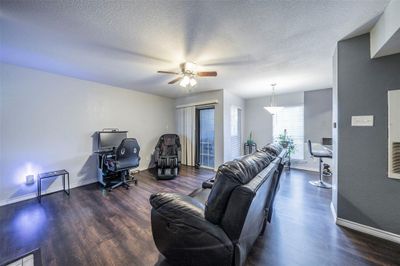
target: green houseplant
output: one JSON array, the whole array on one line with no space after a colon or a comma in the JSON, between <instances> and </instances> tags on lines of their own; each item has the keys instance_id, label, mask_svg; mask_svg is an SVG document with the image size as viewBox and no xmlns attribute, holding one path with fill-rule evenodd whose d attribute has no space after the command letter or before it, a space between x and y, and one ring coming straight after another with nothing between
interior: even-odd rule
<instances>
[{"instance_id":1,"label":"green houseplant","mask_svg":"<svg viewBox=\"0 0 400 266\"><path fill-rule=\"evenodd\" d=\"M287 134L287 130L285 129L283 133L278 136L278 141L282 146L288 150L288 154L289 156L295 153L295 145L293 139L288 135Z\"/></svg>"},{"instance_id":2,"label":"green houseplant","mask_svg":"<svg viewBox=\"0 0 400 266\"><path fill-rule=\"evenodd\" d=\"M254 142L252 138L252 132L251 130L249 137L247 141L247 143L249 146L253 145Z\"/></svg>"}]
</instances>

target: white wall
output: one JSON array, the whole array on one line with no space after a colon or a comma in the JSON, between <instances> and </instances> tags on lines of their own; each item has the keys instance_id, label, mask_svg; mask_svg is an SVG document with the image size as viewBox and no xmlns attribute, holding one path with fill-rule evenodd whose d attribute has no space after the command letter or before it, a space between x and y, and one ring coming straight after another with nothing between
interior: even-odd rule
<instances>
[{"instance_id":1,"label":"white wall","mask_svg":"<svg viewBox=\"0 0 400 266\"><path fill-rule=\"evenodd\" d=\"M230 122L230 114L232 106L238 107L242 109L242 143L247 138L244 134L245 122L245 100L225 90L204 92L190 95L176 99L176 106L181 105L190 104L213 100L219 100L215 107L215 170L224 162L232 160L231 151Z\"/></svg>"},{"instance_id":2,"label":"white wall","mask_svg":"<svg viewBox=\"0 0 400 266\"><path fill-rule=\"evenodd\" d=\"M252 131L253 135L253 139L257 144L258 147L261 147L273 141L272 116L269 112L263 108L269 104L269 97L263 97L248 99L245 102L245 138L247 139ZM276 101L277 105L282 106L293 106L300 105L304 104L304 92L296 92L292 93L276 95Z\"/></svg>"},{"instance_id":3,"label":"white wall","mask_svg":"<svg viewBox=\"0 0 400 266\"><path fill-rule=\"evenodd\" d=\"M272 116L262 107L266 106L267 98L265 97L259 97L261 98L247 99L245 102L245 125L244 136L246 141L249 137L249 136L252 131L252 137L256 144L260 147L268 143L272 142L273 138L272 123Z\"/></svg>"},{"instance_id":4,"label":"white wall","mask_svg":"<svg viewBox=\"0 0 400 266\"><path fill-rule=\"evenodd\" d=\"M314 143L321 143L323 137L332 137L332 97L332 89L330 88L325 89L308 91L304 91L304 140L306 143L309 139ZM313 171L319 171L319 159L311 157L307 144L304 150L304 161L300 163L298 162L296 166L298 168ZM322 145L313 145L315 149L323 149ZM331 165L332 161L326 158L324 162Z\"/></svg>"},{"instance_id":5,"label":"white wall","mask_svg":"<svg viewBox=\"0 0 400 266\"><path fill-rule=\"evenodd\" d=\"M0 153L0 204L15 201L34 196L36 185L30 186L24 186L25 175L66 168L70 173L72 187L95 181L96 175L95 159L92 155L92 134L96 131L108 127L114 127L129 131L128 136L137 138L141 148L140 154L142 159L139 169L146 169L150 163L150 158L159 136L167 132L175 132L175 107L173 99L151 95L134 91L76 79L20 67L5 64L1 64L0 137L1 148ZM60 179L50 186L49 191L60 187Z\"/></svg>"},{"instance_id":6,"label":"white wall","mask_svg":"<svg viewBox=\"0 0 400 266\"><path fill-rule=\"evenodd\" d=\"M180 97L175 100L175 106L196 103L213 100L218 100L218 104L215 105L215 122L214 120L215 128L215 168L217 168L222 164L224 160L223 151L224 147L223 126L224 121L223 118L223 105L224 99L222 90L215 91L211 91L194 94L189 95L185 97Z\"/></svg>"},{"instance_id":7,"label":"white wall","mask_svg":"<svg viewBox=\"0 0 400 266\"><path fill-rule=\"evenodd\" d=\"M399 17L400 9L400 1L396 0L392 0L386 7L383 13L377 22L371 30L370 35L370 48L371 58L376 58L389 55L395 54L400 52L400 15Z\"/></svg>"},{"instance_id":8,"label":"white wall","mask_svg":"<svg viewBox=\"0 0 400 266\"><path fill-rule=\"evenodd\" d=\"M242 137L241 146L247 138L244 134L245 120L245 103L244 99L229 92L224 89L223 97L224 101L223 103L224 115L223 120L224 118L224 162L234 159L232 155L231 148L231 107L237 107L242 110L241 115L242 128L241 129L241 135ZM241 147L241 154L243 154L243 147Z\"/></svg>"},{"instance_id":9,"label":"white wall","mask_svg":"<svg viewBox=\"0 0 400 266\"><path fill-rule=\"evenodd\" d=\"M331 137L332 107L331 102L329 102L329 106L318 107L321 103L310 102L310 100L321 101L324 105L327 99L331 101L332 93L332 89L319 90L284 94L277 95L276 100L278 106L292 106L305 105L304 129L305 131L305 142L310 138L314 141L321 141L322 137ZM253 133L253 137L258 146L261 147L273 141L272 116L263 107L270 103L268 97L249 99L245 101L245 136L247 140L251 130ZM314 171L319 171L319 162L316 158L311 158L309 154L307 145L305 143L304 151L304 161L294 161L292 165L294 167ZM320 113L311 115L307 114L307 108L311 108L313 113L316 109L320 111ZM315 99L308 97L309 101L305 103L305 93L308 95L316 95ZM312 131L312 136L318 135L314 139L310 136L306 136ZM331 160L325 159L328 164L331 164ZM319 97L322 92L324 96ZM321 110L324 110L323 114Z\"/></svg>"}]
</instances>

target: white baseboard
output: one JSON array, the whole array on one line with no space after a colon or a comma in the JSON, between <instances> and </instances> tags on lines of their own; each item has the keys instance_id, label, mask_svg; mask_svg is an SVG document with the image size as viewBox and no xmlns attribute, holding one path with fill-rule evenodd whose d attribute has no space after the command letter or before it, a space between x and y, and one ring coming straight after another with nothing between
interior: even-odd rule
<instances>
[{"instance_id":1,"label":"white baseboard","mask_svg":"<svg viewBox=\"0 0 400 266\"><path fill-rule=\"evenodd\" d=\"M20 196L9 199L1 200L0 202L0 206L2 206L22 201L31 199L37 197L36 191L34 192ZM97 182L97 179L86 179L76 182L72 182L70 183L70 187L71 189L77 187ZM43 195L55 192L63 189L61 185L59 186L52 187L46 191L41 195Z\"/></svg>"},{"instance_id":2,"label":"white baseboard","mask_svg":"<svg viewBox=\"0 0 400 266\"><path fill-rule=\"evenodd\" d=\"M330 207L332 215L334 220L337 225L352 229L356 231L357 231L370 235L383 239L391 241L396 243L400 243L400 235L399 235L379 229L365 225L361 224L341 218L339 218L338 219L336 210L333 204L333 202L331 202Z\"/></svg>"},{"instance_id":3,"label":"white baseboard","mask_svg":"<svg viewBox=\"0 0 400 266\"><path fill-rule=\"evenodd\" d=\"M18 202L28 200L33 198L37 196L35 195L37 194L31 193L25 195L16 197L9 199L1 200L0 202L0 206L2 206L15 203Z\"/></svg>"},{"instance_id":4,"label":"white baseboard","mask_svg":"<svg viewBox=\"0 0 400 266\"><path fill-rule=\"evenodd\" d=\"M379 229L361 224L344 219L340 218L336 218L336 224L345 227L364 233L380 238L394 242L400 244L400 235L389 232Z\"/></svg>"},{"instance_id":5,"label":"white baseboard","mask_svg":"<svg viewBox=\"0 0 400 266\"><path fill-rule=\"evenodd\" d=\"M312 167L303 166L299 165L291 165L291 168L295 169L308 171L313 172L314 172L318 173L319 171L319 170Z\"/></svg>"}]
</instances>

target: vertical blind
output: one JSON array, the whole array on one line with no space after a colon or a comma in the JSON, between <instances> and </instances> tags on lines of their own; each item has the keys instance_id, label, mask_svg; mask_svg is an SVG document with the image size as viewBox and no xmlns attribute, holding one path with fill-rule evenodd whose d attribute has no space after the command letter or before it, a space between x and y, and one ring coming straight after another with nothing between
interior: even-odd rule
<instances>
[{"instance_id":1,"label":"vertical blind","mask_svg":"<svg viewBox=\"0 0 400 266\"><path fill-rule=\"evenodd\" d=\"M288 136L293 139L295 146L295 151L290 157L294 159L304 160L304 106L302 105L300 106L296 106L286 107L273 116L273 136L274 140L278 140L279 135L284 133L285 128Z\"/></svg>"},{"instance_id":2,"label":"vertical blind","mask_svg":"<svg viewBox=\"0 0 400 266\"><path fill-rule=\"evenodd\" d=\"M195 164L195 106L180 108L177 109L177 129L181 144L181 150L182 154L181 163L185 165L194 166Z\"/></svg>"},{"instance_id":3,"label":"vertical blind","mask_svg":"<svg viewBox=\"0 0 400 266\"><path fill-rule=\"evenodd\" d=\"M242 110L237 107L232 106L231 109L231 122L230 120L231 128L231 159L234 159L240 157L241 153L241 111Z\"/></svg>"}]
</instances>

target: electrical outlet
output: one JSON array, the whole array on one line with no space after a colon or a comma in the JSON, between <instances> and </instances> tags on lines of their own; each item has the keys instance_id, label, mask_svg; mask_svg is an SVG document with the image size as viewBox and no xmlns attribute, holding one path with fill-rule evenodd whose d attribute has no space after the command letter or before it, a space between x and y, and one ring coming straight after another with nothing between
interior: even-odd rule
<instances>
[{"instance_id":1,"label":"electrical outlet","mask_svg":"<svg viewBox=\"0 0 400 266\"><path fill-rule=\"evenodd\" d=\"M27 175L26 178L26 185L30 185L34 184L35 180L34 179L34 175Z\"/></svg>"}]
</instances>

